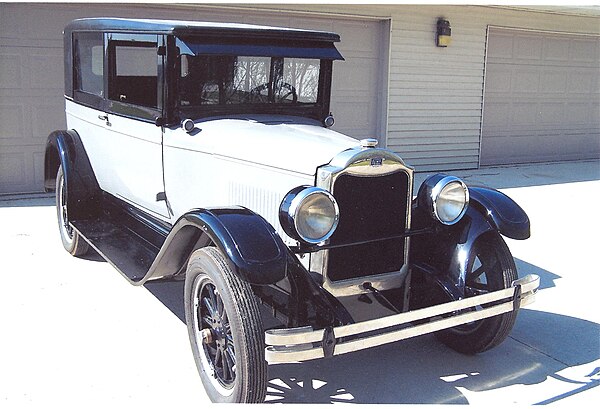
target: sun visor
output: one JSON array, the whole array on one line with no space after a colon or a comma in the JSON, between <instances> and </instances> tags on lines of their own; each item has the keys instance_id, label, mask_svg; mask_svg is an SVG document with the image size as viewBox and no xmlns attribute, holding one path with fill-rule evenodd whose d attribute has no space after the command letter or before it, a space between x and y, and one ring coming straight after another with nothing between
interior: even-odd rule
<instances>
[{"instance_id":1,"label":"sun visor","mask_svg":"<svg viewBox=\"0 0 600 409\"><path fill-rule=\"evenodd\" d=\"M178 44L181 54L204 55L226 55L249 56L272 57L307 58L338 60L345 60L332 43L326 42L305 42L283 43L279 42L274 44L265 42L248 44L231 42L202 42L179 39Z\"/></svg>"}]
</instances>

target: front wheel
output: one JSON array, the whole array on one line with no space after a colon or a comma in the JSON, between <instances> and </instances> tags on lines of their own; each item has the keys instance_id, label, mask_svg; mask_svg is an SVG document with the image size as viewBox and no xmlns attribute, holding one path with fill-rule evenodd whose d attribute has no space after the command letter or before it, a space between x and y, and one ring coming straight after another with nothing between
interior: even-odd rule
<instances>
[{"instance_id":1,"label":"front wheel","mask_svg":"<svg viewBox=\"0 0 600 409\"><path fill-rule=\"evenodd\" d=\"M469 262L465 282L465 297L479 295L511 287L513 281L518 278L517 271L513 258L504 240L498 234L489 234L481 237L476 241L469 258ZM474 354L486 351L502 343L508 336L515 322L517 315L517 311L513 311L500 315L491 317L445 330L435 333L439 340L458 352L469 354Z\"/></svg>"},{"instance_id":2,"label":"front wheel","mask_svg":"<svg viewBox=\"0 0 600 409\"><path fill-rule=\"evenodd\" d=\"M264 401L266 395L267 365L264 355L264 332L257 300L249 284L241 280L230 268L223 254L215 247L207 247L194 251L187 266L185 285L185 311L189 337L196 365L207 393L213 402L238 403L259 403Z\"/></svg>"}]
</instances>

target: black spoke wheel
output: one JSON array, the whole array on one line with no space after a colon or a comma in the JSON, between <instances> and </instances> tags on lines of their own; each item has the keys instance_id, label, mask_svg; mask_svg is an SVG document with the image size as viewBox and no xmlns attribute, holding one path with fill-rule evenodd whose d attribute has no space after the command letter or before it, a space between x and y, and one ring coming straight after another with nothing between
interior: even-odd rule
<instances>
[{"instance_id":1,"label":"black spoke wheel","mask_svg":"<svg viewBox=\"0 0 600 409\"><path fill-rule=\"evenodd\" d=\"M243 403L256 403L263 402L266 395L267 365L264 356L264 331L256 298L249 284L243 281L233 273L221 252L213 247L207 247L193 252L188 264L185 286L185 310L189 336L195 361L202 381L209 396L213 402Z\"/></svg>"},{"instance_id":2,"label":"black spoke wheel","mask_svg":"<svg viewBox=\"0 0 600 409\"><path fill-rule=\"evenodd\" d=\"M75 256L80 256L86 254L89 250L89 246L87 242L81 238L77 232L72 227L69 222L67 202L67 186L65 182L64 173L61 165L58 170L56 178L56 207L59 231L62 243L66 251Z\"/></svg>"},{"instance_id":3,"label":"black spoke wheel","mask_svg":"<svg viewBox=\"0 0 600 409\"><path fill-rule=\"evenodd\" d=\"M465 281L465 296L470 297L508 288L518 277L514 260L504 240L497 234L488 234L479 238L476 242L469 257L469 261ZM473 354L489 350L504 341L511 331L517 316L517 311L513 311L504 314L476 321L438 332L435 335L445 344L461 353ZM479 306L473 310L480 310Z\"/></svg>"}]
</instances>

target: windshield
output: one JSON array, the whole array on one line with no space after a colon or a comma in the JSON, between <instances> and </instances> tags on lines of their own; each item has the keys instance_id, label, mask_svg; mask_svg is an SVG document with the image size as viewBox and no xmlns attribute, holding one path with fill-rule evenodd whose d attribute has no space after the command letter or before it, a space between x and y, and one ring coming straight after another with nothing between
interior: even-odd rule
<instances>
[{"instance_id":1,"label":"windshield","mask_svg":"<svg viewBox=\"0 0 600 409\"><path fill-rule=\"evenodd\" d=\"M179 107L207 106L250 105L277 106L296 105L308 106L318 104L321 60L317 59L251 56L201 55L195 56L184 54L180 56Z\"/></svg>"}]
</instances>

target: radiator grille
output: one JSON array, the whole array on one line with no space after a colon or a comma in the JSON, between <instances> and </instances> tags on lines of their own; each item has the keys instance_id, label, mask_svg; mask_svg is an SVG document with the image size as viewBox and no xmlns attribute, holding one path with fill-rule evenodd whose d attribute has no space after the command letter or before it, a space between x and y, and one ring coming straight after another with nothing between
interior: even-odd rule
<instances>
[{"instance_id":1,"label":"radiator grille","mask_svg":"<svg viewBox=\"0 0 600 409\"><path fill-rule=\"evenodd\" d=\"M332 190L340 209L340 218L338 226L330 241L332 245L344 244L384 238L404 233L406 225L409 182L408 174L402 170L388 175L367 177L344 174L337 178ZM404 263L405 238L395 239L332 249L329 250L327 269L327 274L331 282L399 271Z\"/></svg>"}]
</instances>

